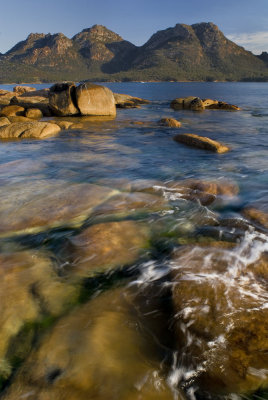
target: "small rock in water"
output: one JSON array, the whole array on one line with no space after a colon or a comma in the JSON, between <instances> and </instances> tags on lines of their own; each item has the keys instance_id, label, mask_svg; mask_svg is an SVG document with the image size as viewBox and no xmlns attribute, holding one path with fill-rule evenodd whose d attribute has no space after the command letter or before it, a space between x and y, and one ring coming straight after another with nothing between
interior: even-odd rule
<instances>
[{"instance_id":1,"label":"small rock in water","mask_svg":"<svg viewBox=\"0 0 268 400\"><path fill-rule=\"evenodd\" d=\"M181 122L180 122L173 118L162 118L159 122L160 125L171 127L177 128L181 127Z\"/></svg>"},{"instance_id":2,"label":"small rock in water","mask_svg":"<svg viewBox=\"0 0 268 400\"><path fill-rule=\"evenodd\" d=\"M174 138L175 141L186 144L187 145L192 147L196 147L218 153L223 153L227 152L231 149L230 148L223 144L209 138L193 134L179 134L181 135L176 135Z\"/></svg>"}]
</instances>

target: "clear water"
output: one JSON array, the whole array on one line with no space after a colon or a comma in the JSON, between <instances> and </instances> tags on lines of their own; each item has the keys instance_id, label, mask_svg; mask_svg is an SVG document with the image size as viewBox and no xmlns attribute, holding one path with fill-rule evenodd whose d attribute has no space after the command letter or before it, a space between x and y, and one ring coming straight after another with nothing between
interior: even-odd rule
<instances>
[{"instance_id":1,"label":"clear water","mask_svg":"<svg viewBox=\"0 0 268 400\"><path fill-rule=\"evenodd\" d=\"M267 338L259 337L252 327L256 318L255 330L267 329L267 261L260 279L257 271L251 268L268 250L267 230L249 223L246 229L238 229L235 223L228 226L215 226L213 220L241 218L244 207L255 202L265 204L268 199L268 83L218 83L106 83L112 91L149 99L151 103L136 109L119 109L116 120L91 122L86 130L69 130L61 132L59 136L43 140L3 141L0 145L1 220L10 219L10 226L16 226L16 218L24 218L24 210L32 203L32 214L40 212L40 198L51 200L55 194L71 187L79 196L81 184L95 184L121 190L139 180L154 182L156 194L170 203L169 210L150 210L149 203L145 213L135 212L135 203L125 216L99 211L96 220L93 216L79 226L54 226L38 232L2 235L0 249L3 254L13 254L25 251L41 251L54 259L57 278L71 262L64 252L65 241L71 239L88 227L104 221L133 220L150 227L153 245L145 257L129 266L127 273L103 274L96 284L92 278L79 283L83 295L75 306L63 312L46 327L39 321L19 363L12 363L12 373L3 383L3 398L65 398L67 392L70 399L83 398L105 399L109 395L113 399L129 399L222 398L226 399L247 398L268 398L261 384L268 381ZM85 363L86 355L78 357L87 329L85 324L81 327L82 337L75 331L71 350L67 339L58 354L72 353L71 367L59 366L50 354L55 351L42 339L44 335L61 336L59 320L71 330L72 319L86 311L94 323L109 310L112 320L101 328L111 330L113 341L103 336L103 342L97 343L91 366ZM224 198L207 207L195 202L187 202L169 188L170 182L180 182L186 179L196 179L235 182L239 187L239 194L230 199ZM178 130L157 125L157 121L164 117L174 117L183 123L179 133L196 133L228 144L232 150L225 154L215 154L179 144L172 139ZM231 112L210 110L200 113L183 110L174 112L169 106L171 99L193 95L225 101L242 107L241 112ZM41 351L48 351L47 362L53 364L55 377L44 385L36 382L30 369L27 383L21 378L31 363L42 364ZM77 380L69 387L64 380L64 371L74 376L77 368L88 382L85 368L96 381L94 388L83 384L76 392ZM199 242L208 237L234 243L232 248L200 247L191 243L198 237ZM237 378L230 365L238 362L240 351L240 364L248 371ZM127 321L129 340L121 333L122 321ZM247 344L254 355L244 358L243 351ZM115 346L116 340L118 348L113 358L109 353L109 346ZM240 339L232 336L233 325L239 330ZM261 346L253 345L250 335L256 336ZM132 354L137 345L141 354L138 358ZM0 89L12 90L12 85L1 85ZM104 353L103 366L97 358L102 357L101 347ZM250 333L245 340L242 333L248 329ZM17 330L16 343L22 341ZM49 85L34 85L41 89ZM217 310L212 313L207 310L213 307ZM143 125L132 124L142 120ZM25 222L29 221L29 209ZM114 310L109 308L114 301ZM75 281L67 283L76 286Z\"/></svg>"}]
</instances>

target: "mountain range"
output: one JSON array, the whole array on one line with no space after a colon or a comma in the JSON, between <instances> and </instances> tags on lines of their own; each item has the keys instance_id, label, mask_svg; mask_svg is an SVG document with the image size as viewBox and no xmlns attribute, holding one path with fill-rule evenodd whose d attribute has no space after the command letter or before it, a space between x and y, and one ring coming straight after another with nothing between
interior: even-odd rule
<instances>
[{"instance_id":1,"label":"mountain range","mask_svg":"<svg viewBox=\"0 0 268 400\"><path fill-rule=\"evenodd\" d=\"M226 38L216 25L210 22L190 25L178 24L174 27L156 32L143 46L138 47L101 25L95 25L77 34L70 39L61 33L54 34L32 33L24 40L18 43L5 54L0 54L0 82L5 83L12 82L48 82L68 80L79 81L83 80L100 81L210 81L218 80L226 81L268 81L268 53L257 56L248 51Z\"/></svg>"}]
</instances>

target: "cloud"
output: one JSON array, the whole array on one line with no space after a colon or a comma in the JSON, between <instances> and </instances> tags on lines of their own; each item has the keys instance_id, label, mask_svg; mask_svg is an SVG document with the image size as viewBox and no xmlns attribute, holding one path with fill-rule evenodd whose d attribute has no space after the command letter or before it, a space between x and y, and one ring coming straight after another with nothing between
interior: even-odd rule
<instances>
[{"instance_id":1,"label":"cloud","mask_svg":"<svg viewBox=\"0 0 268 400\"><path fill-rule=\"evenodd\" d=\"M234 42L239 45L244 47L247 50L249 50L256 54L260 54L263 50L268 52L268 31L259 31L261 32L234 34L226 35L228 39L232 40Z\"/></svg>"}]
</instances>

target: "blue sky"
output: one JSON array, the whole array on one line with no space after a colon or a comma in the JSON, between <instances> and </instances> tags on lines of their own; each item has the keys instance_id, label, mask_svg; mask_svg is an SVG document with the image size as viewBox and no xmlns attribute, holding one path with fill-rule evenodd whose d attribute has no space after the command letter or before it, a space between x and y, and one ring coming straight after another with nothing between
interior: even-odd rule
<instances>
[{"instance_id":1,"label":"blue sky","mask_svg":"<svg viewBox=\"0 0 268 400\"><path fill-rule=\"evenodd\" d=\"M144 0L74 0L8 0L1 4L0 44L0 52L4 53L19 41L25 39L30 32L51 33L61 32L70 37L84 29L96 24L101 24L121 35L125 39L137 45L142 45L148 40L150 36L158 30L165 29L178 23L192 24L199 22L213 22L232 40L257 54L263 51L268 51L268 0Z\"/></svg>"}]
</instances>

